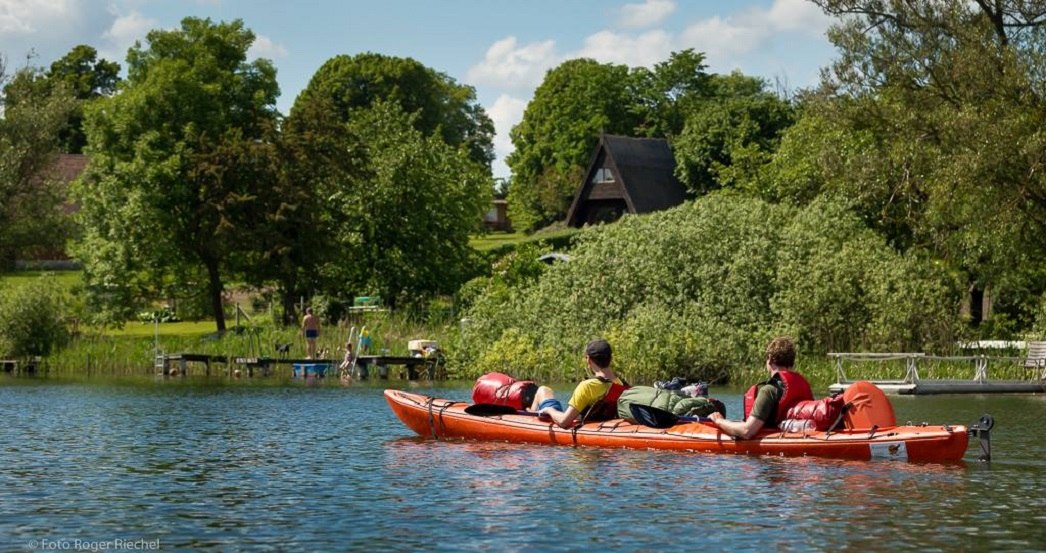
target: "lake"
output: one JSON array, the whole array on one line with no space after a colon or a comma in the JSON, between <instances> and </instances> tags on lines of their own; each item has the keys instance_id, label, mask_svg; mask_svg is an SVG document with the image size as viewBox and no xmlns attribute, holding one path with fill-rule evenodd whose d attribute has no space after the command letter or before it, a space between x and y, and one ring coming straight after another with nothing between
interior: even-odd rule
<instances>
[{"instance_id":1,"label":"lake","mask_svg":"<svg viewBox=\"0 0 1046 553\"><path fill-rule=\"evenodd\" d=\"M992 463L977 462L978 446L972 441L964 464L950 465L863 462L468 442L441 442L418 438L396 419L382 397L383 384L454 399L469 399L469 383L380 382L342 387L331 381L316 385L270 379L143 379L69 381L0 378L0 549L30 551L147 549L237 551L568 551L775 550L1040 551L1046 549L1046 396L976 396L892 397L899 421L970 424L986 412L995 415ZM741 390L712 389L711 394L725 401L733 419L740 413Z\"/></svg>"}]
</instances>

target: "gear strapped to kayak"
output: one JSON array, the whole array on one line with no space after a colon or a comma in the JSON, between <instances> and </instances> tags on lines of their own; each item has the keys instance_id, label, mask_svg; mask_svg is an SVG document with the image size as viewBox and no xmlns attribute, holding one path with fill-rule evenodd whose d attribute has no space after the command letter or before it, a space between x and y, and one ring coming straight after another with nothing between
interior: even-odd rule
<instances>
[{"instance_id":1,"label":"gear strapped to kayak","mask_svg":"<svg viewBox=\"0 0 1046 553\"><path fill-rule=\"evenodd\" d=\"M505 405L518 410L524 410L529 409L538 388L537 384L531 381L518 380L506 374L494 372L482 375L476 382L472 391L472 398L474 404Z\"/></svg>"}]
</instances>

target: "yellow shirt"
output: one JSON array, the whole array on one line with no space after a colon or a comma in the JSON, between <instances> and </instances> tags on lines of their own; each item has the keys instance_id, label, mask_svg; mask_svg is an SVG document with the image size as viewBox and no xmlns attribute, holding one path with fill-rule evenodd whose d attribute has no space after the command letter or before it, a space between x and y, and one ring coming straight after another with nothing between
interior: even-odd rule
<instances>
[{"instance_id":1,"label":"yellow shirt","mask_svg":"<svg viewBox=\"0 0 1046 553\"><path fill-rule=\"evenodd\" d=\"M585 412L583 411L603 398L608 393L611 383L595 378L591 378L583 381L575 388L568 404L579 412ZM623 385L619 378L614 378L613 383Z\"/></svg>"}]
</instances>

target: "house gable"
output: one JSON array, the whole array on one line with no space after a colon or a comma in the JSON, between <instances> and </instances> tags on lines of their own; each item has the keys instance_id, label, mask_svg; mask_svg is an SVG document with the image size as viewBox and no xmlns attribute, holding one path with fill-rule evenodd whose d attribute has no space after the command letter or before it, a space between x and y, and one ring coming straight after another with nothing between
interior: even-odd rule
<instances>
[{"instance_id":1,"label":"house gable","mask_svg":"<svg viewBox=\"0 0 1046 553\"><path fill-rule=\"evenodd\" d=\"M667 142L662 139L634 138L609 135L602 135L593 155L583 180L579 185L567 217L568 226L576 227L615 220L626 213L645 213L670 208L683 202L686 197L685 187L674 177L675 162Z\"/></svg>"}]
</instances>

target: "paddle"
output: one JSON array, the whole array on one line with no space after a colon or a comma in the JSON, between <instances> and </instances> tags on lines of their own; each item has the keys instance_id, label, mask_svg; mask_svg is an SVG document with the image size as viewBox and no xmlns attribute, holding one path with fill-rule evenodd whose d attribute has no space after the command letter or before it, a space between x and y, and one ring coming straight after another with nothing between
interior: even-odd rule
<instances>
[{"instance_id":1,"label":"paddle","mask_svg":"<svg viewBox=\"0 0 1046 553\"><path fill-rule=\"evenodd\" d=\"M681 422L698 422L709 421L710 419L703 417L699 417L681 416L665 410L647 405L634 403L629 406L630 411L637 422L646 426L657 428L667 428L675 425Z\"/></svg>"}]
</instances>

